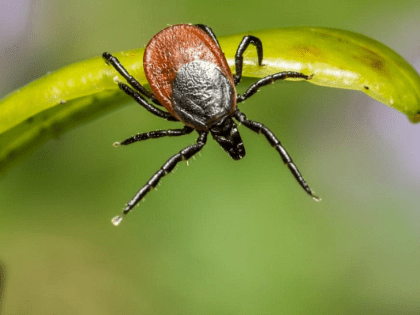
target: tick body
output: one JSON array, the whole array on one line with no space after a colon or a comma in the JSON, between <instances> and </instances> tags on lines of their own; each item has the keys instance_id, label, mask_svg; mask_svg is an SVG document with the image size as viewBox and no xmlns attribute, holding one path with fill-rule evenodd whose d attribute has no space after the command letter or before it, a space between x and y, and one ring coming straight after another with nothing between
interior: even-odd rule
<instances>
[{"instance_id":1,"label":"tick body","mask_svg":"<svg viewBox=\"0 0 420 315\"><path fill-rule=\"evenodd\" d=\"M229 67L223 53L215 41L204 31L196 26L183 24L170 27L156 34L146 47L144 55L144 71L153 93L170 114L194 129L208 131L212 123L225 116L230 115L234 112L236 103L236 95L233 78Z\"/></svg>"},{"instance_id":2,"label":"tick body","mask_svg":"<svg viewBox=\"0 0 420 315\"><path fill-rule=\"evenodd\" d=\"M182 24L168 27L154 36L146 47L143 60L145 74L152 92L147 90L134 78L130 75L115 57L108 53L103 54L104 59L118 71L130 85L119 83L120 89L130 96L152 114L170 121L177 121L185 124L182 129L161 130L138 134L115 145L126 145L139 141L167 136L181 136L195 131L199 134L196 143L187 147L170 158L150 179L139 191L126 206L122 213L111 221L117 226L123 218L147 193L150 189L156 186L162 177L171 172L178 162L189 159L204 147L209 133L235 161L245 157L245 149L234 119L255 132L262 133L279 154L301 186L312 198L318 201L318 197L314 195L290 157L275 135L263 124L250 120L237 108L237 104L243 101L257 92L258 88L286 78L297 78L309 80L312 76L296 72L279 72L261 79L249 87L243 95L236 95L235 86L241 81L242 73L243 54L250 44L256 47L258 55L258 65L262 67L263 55L263 47L261 41L253 36L245 36L239 45L235 57L236 75L232 74L215 35L209 27L200 24L196 25ZM163 106L167 111L162 110L155 106ZM147 97L153 104L149 103Z\"/></svg>"}]
</instances>

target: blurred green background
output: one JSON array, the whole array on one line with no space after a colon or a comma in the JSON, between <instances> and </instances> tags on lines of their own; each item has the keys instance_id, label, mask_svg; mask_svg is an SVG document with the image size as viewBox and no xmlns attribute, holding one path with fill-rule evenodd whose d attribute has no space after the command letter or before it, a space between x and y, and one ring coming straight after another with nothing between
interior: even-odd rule
<instances>
[{"instance_id":1,"label":"blurred green background","mask_svg":"<svg viewBox=\"0 0 420 315\"><path fill-rule=\"evenodd\" d=\"M110 144L138 133L175 126L149 114L133 102L45 144L0 180L0 267L3 291L0 297L2 314L420 314L420 129L399 113L357 92L324 88L301 82L281 82L266 88L240 107L248 118L263 122L278 135L311 186L324 199L318 204L304 193L265 138L240 127L248 156L236 163L210 138L208 144L190 165L182 164L117 228L110 221L131 197L170 156L195 141L195 134L179 138L153 140L117 149ZM329 0L273 1L180 1L2 0L0 6L0 96L60 67L101 54L145 45L152 36L169 24L202 23L210 25L217 35L288 26L308 25L339 28L361 33L381 41L398 52L420 71L420 37L418 0L387 1L361 0L342 2ZM253 80L245 80L237 90L243 91Z\"/></svg>"}]
</instances>

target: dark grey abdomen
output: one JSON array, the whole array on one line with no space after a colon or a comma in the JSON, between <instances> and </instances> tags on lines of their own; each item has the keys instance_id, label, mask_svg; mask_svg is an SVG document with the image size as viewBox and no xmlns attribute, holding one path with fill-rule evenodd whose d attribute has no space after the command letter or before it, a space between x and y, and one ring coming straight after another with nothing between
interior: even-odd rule
<instances>
[{"instance_id":1,"label":"dark grey abdomen","mask_svg":"<svg viewBox=\"0 0 420 315\"><path fill-rule=\"evenodd\" d=\"M196 126L207 128L221 117L225 116L232 110L234 99L234 92L229 80L225 77L217 65L203 60L198 60L184 65L178 72L173 84L173 107L178 116L186 123Z\"/></svg>"}]
</instances>

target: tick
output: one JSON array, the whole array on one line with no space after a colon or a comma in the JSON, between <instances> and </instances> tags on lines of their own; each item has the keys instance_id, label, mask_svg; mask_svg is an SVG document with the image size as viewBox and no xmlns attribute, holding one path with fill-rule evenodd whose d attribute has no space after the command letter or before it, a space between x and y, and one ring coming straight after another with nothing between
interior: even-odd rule
<instances>
[{"instance_id":1,"label":"tick","mask_svg":"<svg viewBox=\"0 0 420 315\"><path fill-rule=\"evenodd\" d=\"M135 78L130 75L117 58L106 52L102 56L129 84L118 83L120 89L151 113L166 120L184 123L184 127L180 129L159 130L138 134L123 141L114 143L115 146L127 145L152 138L187 135L194 131L198 133L196 143L185 148L166 161L163 165L136 194L128 203L121 214L112 219L113 225L118 225L122 219L166 174L170 173L179 162L188 160L204 147L209 133L234 160L241 160L245 155L245 148L234 119L253 131L264 135L272 147L276 149L282 159L303 189L316 201L320 200L311 190L289 155L275 135L262 123L250 120L237 108L237 104L244 101L256 93L260 87L265 86L277 80L292 78L310 80L312 76L296 72L280 72L263 78L254 83L241 95L236 93L235 86L240 83L242 75L243 55L250 44L256 47L259 67L263 64L263 45L259 38L249 35L245 36L238 46L235 57L236 74L232 75L226 59L215 35L210 27L200 24L182 24L168 27L155 35L149 42L145 49L143 60L145 75L150 86L151 92L144 88ZM164 106L165 111L156 106Z\"/></svg>"}]
</instances>

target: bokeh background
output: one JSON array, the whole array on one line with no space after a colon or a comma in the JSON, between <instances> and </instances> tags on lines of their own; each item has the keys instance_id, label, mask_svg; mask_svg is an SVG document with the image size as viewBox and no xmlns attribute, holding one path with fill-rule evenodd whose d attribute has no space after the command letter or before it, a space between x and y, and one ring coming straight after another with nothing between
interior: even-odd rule
<instances>
[{"instance_id":1,"label":"bokeh background","mask_svg":"<svg viewBox=\"0 0 420 315\"><path fill-rule=\"evenodd\" d=\"M117 149L110 144L139 132L169 128L174 126L149 114L133 102L48 142L0 179L0 267L2 292L0 306L1 314L420 314L420 126L413 125L401 114L357 92L325 88L305 83L280 82L263 90L240 107L248 118L263 122L277 134L294 159L311 186L324 199L319 204L308 198L264 138L240 127L247 151L247 157L236 163L212 140L190 165L181 164L175 173L165 177L157 192L153 191L117 229L109 221L169 156L195 141L195 135L155 140ZM380 41L397 51L420 71L420 7L417 0L382 1L374 0L335 1L331 0L271 1L184 1L0 0L0 96L60 67L101 54L145 45L152 36L169 24L202 23L210 25L217 35L280 27L306 25L340 28L364 34ZM242 92L252 81L246 80L238 89Z\"/></svg>"}]
</instances>

